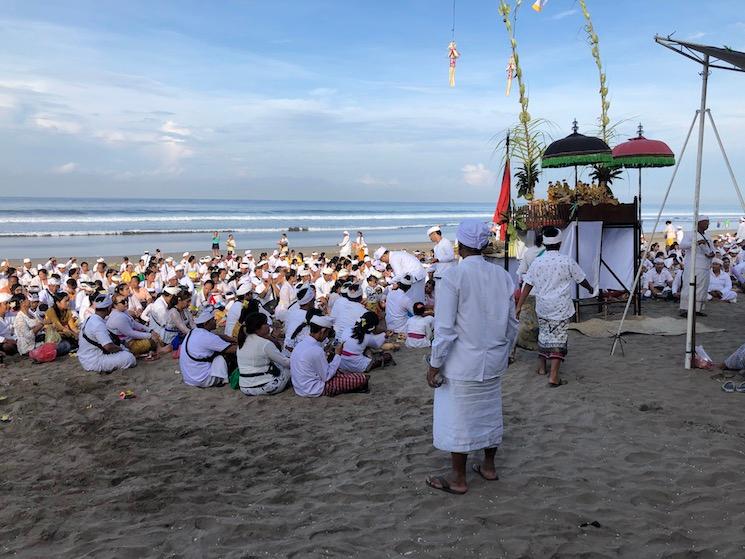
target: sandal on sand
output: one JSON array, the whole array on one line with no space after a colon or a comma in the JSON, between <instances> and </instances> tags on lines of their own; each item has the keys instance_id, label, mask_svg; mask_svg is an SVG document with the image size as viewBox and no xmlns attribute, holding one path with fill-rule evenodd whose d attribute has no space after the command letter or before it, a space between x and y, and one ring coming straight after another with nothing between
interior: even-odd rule
<instances>
[{"instance_id":1,"label":"sandal on sand","mask_svg":"<svg viewBox=\"0 0 745 559\"><path fill-rule=\"evenodd\" d=\"M739 393L745 393L745 382L744 382L742 383L741 383L735 387L735 391Z\"/></svg>"},{"instance_id":2,"label":"sandal on sand","mask_svg":"<svg viewBox=\"0 0 745 559\"><path fill-rule=\"evenodd\" d=\"M736 389L735 383L732 381L726 381L721 387L722 390L727 393L734 393Z\"/></svg>"},{"instance_id":3,"label":"sandal on sand","mask_svg":"<svg viewBox=\"0 0 745 559\"><path fill-rule=\"evenodd\" d=\"M472 470L485 480L488 481L496 481L500 480L498 475L494 478L487 478L484 474L481 469L481 465L477 463L476 463L472 465Z\"/></svg>"},{"instance_id":4,"label":"sandal on sand","mask_svg":"<svg viewBox=\"0 0 745 559\"><path fill-rule=\"evenodd\" d=\"M463 495L468 491L458 491L451 488L449 483L444 477L440 476L436 476L434 477L428 477L425 481L428 486L434 489L443 491L444 492L457 495ZM432 482L436 482L440 485L436 485Z\"/></svg>"},{"instance_id":5,"label":"sandal on sand","mask_svg":"<svg viewBox=\"0 0 745 559\"><path fill-rule=\"evenodd\" d=\"M557 383L548 382L548 386L554 388L568 384L568 382L564 379L559 379L561 380Z\"/></svg>"}]
</instances>

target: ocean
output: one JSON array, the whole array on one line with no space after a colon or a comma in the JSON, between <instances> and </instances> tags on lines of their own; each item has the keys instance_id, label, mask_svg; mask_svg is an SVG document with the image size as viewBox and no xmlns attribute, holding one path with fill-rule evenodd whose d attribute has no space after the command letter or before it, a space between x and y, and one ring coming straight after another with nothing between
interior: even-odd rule
<instances>
[{"instance_id":1,"label":"ocean","mask_svg":"<svg viewBox=\"0 0 745 559\"><path fill-rule=\"evenodd\" d=\"M33 259L50 257L135 255L158 248L167 253L210 249L212 231L220 230L222 249L228 233L233 233L239 250L274 248L281 233L297 227L302 230L288 232L291 247L331 246L341 241L342 230L347 230L354 236L357 230L362 230L370 247L392 242L428 242L426 230L434 224L441 225L446 235L453 236L457 223L464 218L491 219L495 203L479 203L288 201L165 199L138 200L117 198L58 198L0 197L0 258L18 259L27 256ZM703 209L712 216L712 228L724 227L728 219L731 227L736 228L740 213L731 208L713 207ZM689 208L671 206L662 219L672 219L675 225L690 226L691 213ZM658 208L643 208L644 230L651 230Z\"/></svg>"}]
</instances>

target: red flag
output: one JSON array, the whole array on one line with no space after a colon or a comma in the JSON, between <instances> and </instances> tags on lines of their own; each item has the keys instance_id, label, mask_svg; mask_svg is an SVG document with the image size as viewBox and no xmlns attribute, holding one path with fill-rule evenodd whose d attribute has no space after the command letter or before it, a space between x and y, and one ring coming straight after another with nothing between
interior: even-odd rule
<instances>
[{"instance_id":1,"label":"red flag","mask_svg":"<svg viewBox=\"0 0 745 559\"><path fill-rule=\"evenodd\" d=\"M499 239L506 240L507 220L507 215L509 211L511 196L511 175L509 158L507 158L505 164L500 193L494 215L492 221L496 224L500 224Z\"/></svg>"}]
</instances>

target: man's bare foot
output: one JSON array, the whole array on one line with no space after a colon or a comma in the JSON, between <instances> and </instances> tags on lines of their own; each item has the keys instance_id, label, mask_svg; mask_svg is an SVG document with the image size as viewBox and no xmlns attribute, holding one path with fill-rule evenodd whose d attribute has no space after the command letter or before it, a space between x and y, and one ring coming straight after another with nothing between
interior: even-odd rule
<instances>
[{"instance_id":1,"label":"man's bare foot","mask_svg":"<svg viewBox=\"0 0 745 559\"><path fill-rule=\"evenodd\" d=\"M495 481L499 479L496 470L493 465L481 464L477 463L472 465L472 469L475 473L479 474L482 478L488 481Z\"/></svg>"},{"instance_id":2,"label":"man's bare foot","mask_svg":"<svg viewBox=\"0 0 745 559\"><path fill-rule=\"evenodd\" d=\"M444 492L458 495L462 495L466 493L468 489L467 484L463 483L461 484L451 480L449 480L443 476L428 476L425 481L428 486L434 489L440 490Z\"/></svg>"}]
</instances>

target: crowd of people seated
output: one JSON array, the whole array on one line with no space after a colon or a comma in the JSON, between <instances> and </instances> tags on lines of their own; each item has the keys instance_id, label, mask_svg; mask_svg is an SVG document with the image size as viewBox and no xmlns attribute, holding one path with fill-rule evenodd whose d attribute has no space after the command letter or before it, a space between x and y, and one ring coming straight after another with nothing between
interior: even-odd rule
<instances>
[{"instance_id":1,"label":"crowd of people seated","mask_svg":"<svg viewBox=\"0 0 745 559\"><path fill-rule=\"evenodd\" d=\"M642 264L646 270L641 280L643 298L680 301L682 286L688 279L684 273L684 252L681 248L682 235L678 234L668 221L665 243L652 243ZM736 303L738 294L745 292L745 236L740 237L730 234L723 234L711 239L713 257L710 260L710 273L707 300L716 300L732 303Z\"/></svg>"},{"instance_id":2,"label":"crowd of people seated","mask_svg":"<svg viewBox=\"0 0 745 559\"><path fill-rule=\"evenodd\" d=\"M367 390L369 371L394 363L390 351L401 346L426 347L433 337L432 319L433 297L432 275L438 265L426 261L425 254L379 249L374 255L334 256L314 252L307 256L286 246L272 253L214 254L198 258L186 252L179 261L158 251L145 251L136 263L125 257L116 264L99 257L95 262L78 262L75 257L63 262L53 258L36 265L26 258L18 268L5 260L0 267L0 358L15 354L25 357L41 346L54 347L57 358L72 352L84 370L105 373L137 366L138 361L153 361L167 354L177 358L184 384L203 388L228 384L250 396L277 394L291 385L300 396L332 395Z\"/></svg>"}]
</instances>

